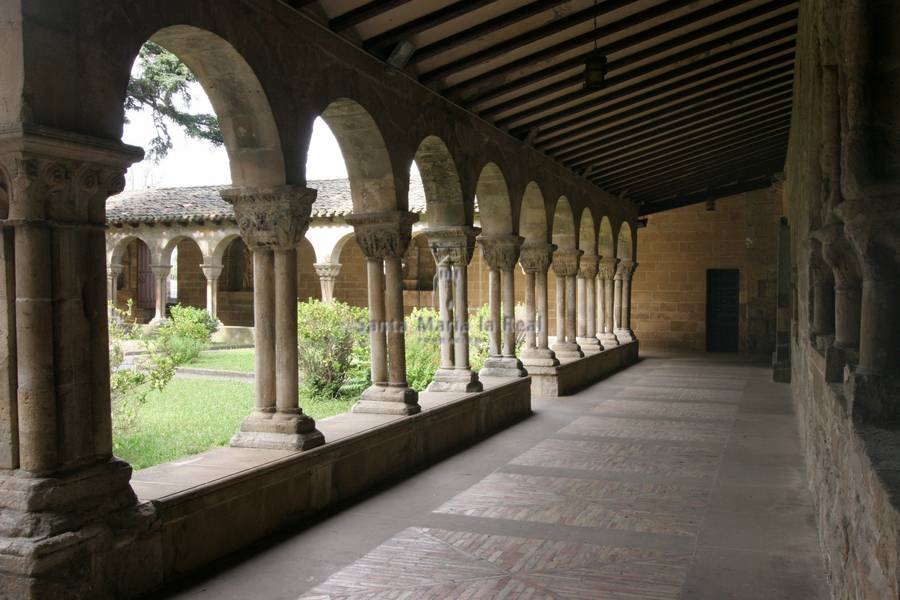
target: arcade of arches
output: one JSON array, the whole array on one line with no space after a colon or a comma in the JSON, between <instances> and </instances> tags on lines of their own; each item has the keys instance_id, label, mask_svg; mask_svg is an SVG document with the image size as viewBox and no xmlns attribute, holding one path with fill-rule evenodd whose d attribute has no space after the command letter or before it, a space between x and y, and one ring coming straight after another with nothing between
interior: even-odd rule
<instances>
[{"instance_id":1,"label":"arcade of arches","mask_svg":"<svg viewBox=\"0 0 900 600\"><path fill-rule=\"evenodd\" d=\"M641 543L691 549L687 561L724 549L698 534L701 511L716 500L703 465L739 483L769 472L752 443L770 443L772 431L717 446L735 428L772 417L802 443L806 487L779 506L816 523L815 563L833 598L895 598L900 594L900 381L896 372L900 350L900 258L900 89L897 3L850 0L663 2L442 3L347 2L345 15L331 15L329 3L292 0L100 0L56 3L0 0L0 246L5 268L0 297L0 596L14 598L117 598L143 595L491 435L502 436L549 414L572 423L523 455L557 462L508 464L446 503L445 526L481 514L485 530L517 545L532 537L583 544L585 561L641 550ZM142 321L161 322L170 300L206 307L229 328L253 327L255 404L228 446L192 458L190 464L138 473L112 455L107 309L132 298ZM190 203L167 197L184 191L124 192L126 171L144 152L121 142L125 94L134 58L148 39L173 52L196 74L219 118L233 185L192 190ZM308 296L368 306L371 384L349 413L315 422L298 403L297 301ZM527 44L593 42L563 26L587 15L607 18L601 38L610 56L609 93L555 80L540 102L515 97L514 91L583 65L578 57L525 74ZM696 349L733 325L735 350L772 351L772 379L789 383L794 406L743 366L691 367L638 361L638 337L670 350ZM407 385L403 317L413 305L439 306L442 362L427 392L418 393ZM313 122L320 116L333 132L347 166L347 182L307 180L305 168ZM703 115L703 127L677 120L617 127L618 119L666 105L682 76L693 84L686 108ZM491 321L489 356L479 373L469 366L468 313L486 303ZM678 597L686 576L669 557L657 580L621 576L661 597ZM749 502L781 484L763 481L731 494ZM487 517L513 496L531 516ZM709 510L707 521L725 529L747 514ZM524 304L525 345L517 352L513 307ZM592 517L622 548L595 546ZM468 24L454 35L429 36L456 19ZM496 73L469 70L510 53ZM600 580L592 594L610 582L581 572L564 585ZM624 441L630 445L622 455L590 454ZM482 21L465 5L496 4ZM490 33L511 27L516 34L492 46ZM708 113L733 116L741 119L719 128ZM536 471L553 484L524 490ZM629 129L650 135L648 145L628 141ZM623 368L619 385L593 384ZM406 23L390 30L388 20L398 10ZM670 500L689 512L665 513ZM414 162L422 181L410 181Z\"/></svg>"}]
</instances>

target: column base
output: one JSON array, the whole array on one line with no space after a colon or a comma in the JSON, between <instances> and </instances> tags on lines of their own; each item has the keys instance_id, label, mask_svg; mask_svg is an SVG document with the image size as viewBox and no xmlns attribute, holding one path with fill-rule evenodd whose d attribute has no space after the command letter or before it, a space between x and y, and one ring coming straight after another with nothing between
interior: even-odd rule
<instances>
[{"instance_id":1,"label":"column base","mask_svg":"<svg viewBox=\"0 0 900 600\"><path fill-rule=\"evenodd\" d=\"M618 339L614 333L606 332L598 334L598 338L603 348L607 349L621 345Z\"/></svg>"},{"instance_id":2,"label":"column base","mask_svg":"<svg viewBox=\"0 0 900 600\"><path fill-rule=\"evenodd\" d=\"M394 415L413 415L420 412L421 408L418 404L418 392L408 387L397 387L386 385L372 385L364 391L360 400L352 407L352 412L357 413L385 414Z\"/></svg>"},{"instance_id":3,"label":"column base","mask_svg":"<svg viewBox=\"0 0 900 600\"><path fill-rule=\"evenodd\" d=\"M483 367L478 374L480 378L490 377L505 378L515 378L528 376L524 369L521 361L515 357L495 357L488 357L485 362Z\"/></svg>"},{"instance_id":4,"label":"column base","mask_svg":"<svg viewBox=\"0 0 900 600\"><path fill-rule=\"evenodd\" d=\"M527 350L522 353L522 364L530 374L533 368L538 367L555 367L560 364L553 351L548 348L534 348L536 349Z\"/></svg>"},{"instance_id":5,"label":"column base","mask_svg":"<svg viewBox=\"0 0 900 600\"><path fill-rule=\"evenodd\" d=\"M232 437L230 443L232 447L287 450L308 450L325 444L324 435L316 429L314 419L303 414L265 413L255 412L243 420L240 430Z\"/></svg>"},{"instance_id":6,"label":"column base","mask_svg":"<svg viewBox=\"0 0 900 600\"><path fill-rule=\"evenodd\" d=\"M576 341L585 356L596 354L602 351L604 349L596 337L576 337Z\"/></svg>"},{"instance_id":7,"label":"column base","mask_svg":"<svg viewBox=\"0 0 900 600\"><path fill-rule=\"evenodd\" d=\"M583 358L584 354L578 344L573 342L559 342L554 344L551 347L560 361L568 361Z\"/></svg>"},{"instance_id":8,"label":"column base","mask_svg":"<svg viewBox=\"0 0 900 600\"><path fill-rule=\"evenodd\" d=\"M635 341L636 339L632 330L628 329L620 329L615 331L615 335L621 344L623 344Z\"/></svg>"},{"instance_id":9,"label":"column base","mask_svg":"<svg viewBox=\"0 0 900 600\"><path fill-rule=\"evenodd\" d=\"M436 372L432 381L429 385L426 391L431 392L464 392L469 393L482 391L483 387L478 378L477 373L469 369L441 368Z\"/></svg>"}]
</instances>

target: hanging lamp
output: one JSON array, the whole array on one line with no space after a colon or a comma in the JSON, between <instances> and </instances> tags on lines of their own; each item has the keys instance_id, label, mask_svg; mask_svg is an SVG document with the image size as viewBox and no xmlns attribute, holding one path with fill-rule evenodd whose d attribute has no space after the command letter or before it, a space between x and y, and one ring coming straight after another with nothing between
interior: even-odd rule
<instances>
[{"instance_id":1,"label":"hanging lamp","mask_svg":"<svg viewBox=\"0 0 900 600\"><path fill-rule=\"evenodd\" d=\"M595 12L594 21L594 49L588 53L585 58L584 83L584 89L591 90L598 90L604 88L605 79L607 72L608 62L607 58L598 47L597 37L596 33L598 28L598 17ZM594 3L595 9L597 5L597 0Z\"/></svg>"}]
</instances>

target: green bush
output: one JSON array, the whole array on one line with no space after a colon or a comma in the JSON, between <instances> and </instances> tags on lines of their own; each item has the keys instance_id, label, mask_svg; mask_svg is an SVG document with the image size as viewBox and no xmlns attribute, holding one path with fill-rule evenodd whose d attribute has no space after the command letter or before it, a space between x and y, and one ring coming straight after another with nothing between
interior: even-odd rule
<instances>
[{"instance_id":1,"label":"green bush","mask_svg":"<svg viewBox=\"0 0 900 600\"><path fill-rule=\"evenodd\" d=\"M178 304L171 308L169 317L157 331L163 335L196 340L202 345L208 344L212 335L218 328L219 322L203 309Z\"/></svg>"},{"instance_id":2,"label":"green bush","mask_svg":"<svg viewBox=\"0 0 900 600\"><path fill-rule=\"evenodd\" d=\"M312 299L298 304L298 359L302 382L302 395L309 400L338 398L346 391L341 389L347 384L352 370L355 378L359 379L359 361L363 358L361 350L353 351L367 344L367 310L335 301L331 304ZM368 361L366 357L366 370Z\"/></svg>"},{"instance_id":3,"label":"green bush","mask_svg":"<svg viewBox=\"0 0 900 600\"><path fill-rule=\"evenodd\" d=\"M418 391L424 390L432 380L440 364L440 324L438 312L430 308L415 308L406 319L405 326L406 330L405 343L406 373L408 385Z\"/></svg>"}]
</instances>

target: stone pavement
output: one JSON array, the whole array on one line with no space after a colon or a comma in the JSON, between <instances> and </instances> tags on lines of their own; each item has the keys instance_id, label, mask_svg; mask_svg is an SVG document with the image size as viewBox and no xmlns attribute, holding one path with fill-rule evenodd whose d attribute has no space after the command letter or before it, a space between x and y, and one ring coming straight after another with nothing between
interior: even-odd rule
<instances>
[{"instance_id":1,"label":"stone pavement","mask_svg":"<svg viewBox=\"0 0 900 600\"><path fill-rule=\"evenodd\" d=\"M824 574L788 386L770 383L770 370L733 356L696 355L662 356L645 360L572 397L534 400L535 416L406 480L381 491L304 530L289 533L252 553L239 555L204 578L187 582L170 597L232 599L425 599L488 598L761 600L825 598Z\"/></svg>"}]
</instances>

